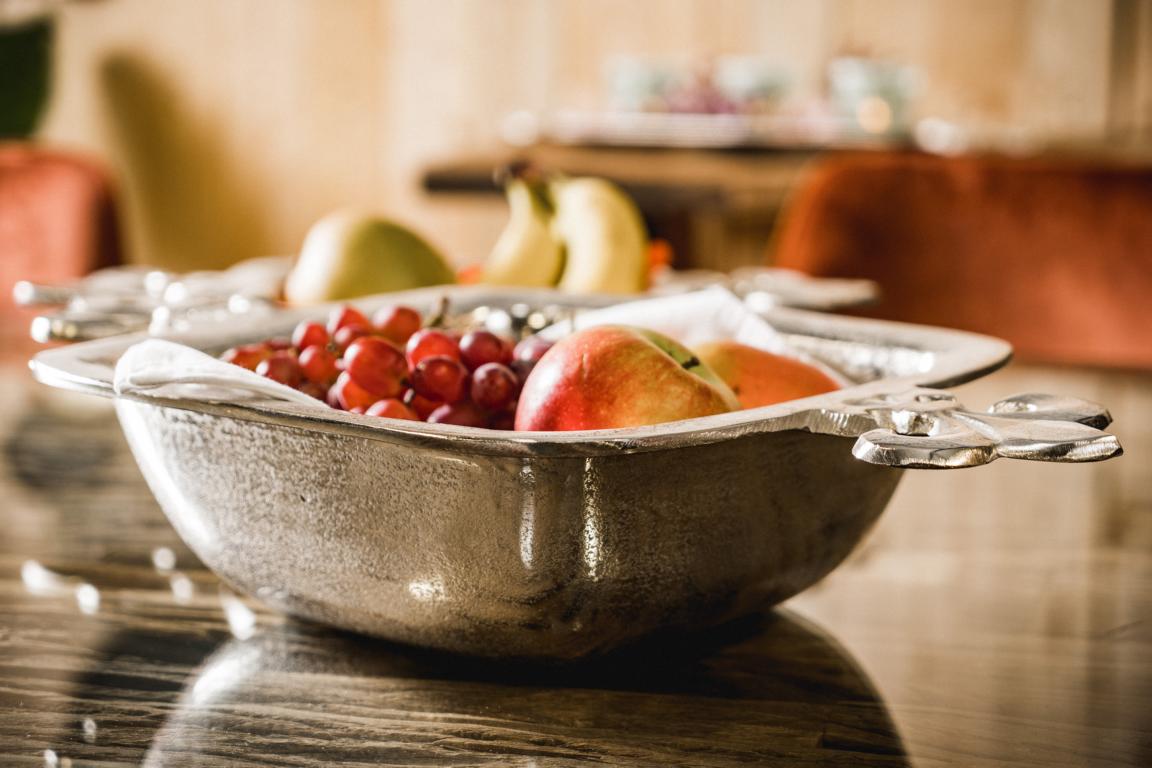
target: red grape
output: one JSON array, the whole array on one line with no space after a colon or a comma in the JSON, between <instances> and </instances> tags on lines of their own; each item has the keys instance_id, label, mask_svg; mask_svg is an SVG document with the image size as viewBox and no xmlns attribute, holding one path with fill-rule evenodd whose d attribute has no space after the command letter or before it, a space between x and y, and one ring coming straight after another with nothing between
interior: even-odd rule
<instances>
[{"instance_id":1,"label":"red grape","mask_svg":"<svg viewBox=\"0 0 1152 768\"><path fill-rule=\"evenodd\" d=\"M406 348L407 361L410 368L415 369L418 363L425 358L433 356L447 356L454 360L460 360L460 352L457 340L448 333L442 330L430 328L425 328L416 332L409 338Z\"/></svg>"},{"instance_id":2,"label":"red grape","mask_svg":"<svg viewBox=\"0 0 1152 768\"><path fill-rule=\"evenodd\" d=\"M426 420L430 414L443 404L442 402L425 397L419 394L413 389L409 389L404 393L403 402L416 413L421 420Z\"/></svg>"},{"instance_id":3,"label":"red grape","mask_svg":"<svg viewBox=\"0 0 1152 768\"><path fill-rule=\"evenodd\" d=\"M265 341L264 344L268 349L275 351L279 351L292 349L293 345L290 339L280 338L272 338Z\"/></svg>"},{"instance_id":4,"label":"red grape","mask_svg":"<svg viewBox=\"0 0 1152 768\"><path fill-rule=\"evenodd\" d=\"M327 344L330 338L329 334L324 325L316 322L301 322L295 327L292 337L292 343L299 351L311 346L323 346Z\"/></svg>"},{"instance_id":5,"label":"red grape","mask_svg":"<svg viewBox=\"0 0 1152 768\"><path fill-rule=\"evenodd\" d=\"M427 421L431 423L440 423L474 427L486 427L486 420L484 414L479 408L470 402L465 401L442 405L430 414Z\"/></svg>"},{"instance_id":6,"label":"red grape","mask_svg":"<svg viewBox=\"0 0 1152 768\"><path fill-rule=\"evenodd\" d=\"M348 373L344 372L339 375L336 382L329 391L329 404L344 410L350 410L354 408L366 409L381 398L360 386L350 377Z\"/></svg>"},{"instance_id":7,"label":"red grape","mask_svg":"<svg viewBox=\"0 0 1152 768\"><path fill-rule=\"evenodd\" d=\"M468 372L461 363L447 356L433 356L422 359L412 371L411 383L414 390L425 397L448 403L453 403L465 397Z\"/></svg>"},{"instance_id":8,"label":"red grape","mask_svg":"<svg viewBox=\"0 0 1152 768\"><path fill-rule=\"evenodd\" d=\"M410 337L422 327L422 316L414 309L401 305L396 305L383 308L376 313L373 318L374 325L380 334L397 344L402 345L406 344Z\"/></svg>"},{"instance_id":9,"label":"red grape","mask_svg":"<svg viewBox=\"0 0 1152 768\"><path fill-rule=\"evenodd\" d=\"M396 398L381 399L367 409L366 414L371 416L375 416L407 420L419 420L418 415L402 402Z\"/></svg>"},{"instance_id":10,"label":"red grape","mask_svg":"<svg viewBox=\"0 0 1152 768\"><path fill-rule=\"evenodd\" d=\"M327 386L308 380L306 380L299 385L298 390L319 400L326 401L327 396L329 389Z\"/></svg>"},{"instance_id":11,"label":"red grape","mask_svg":"<svg viewBox=\"0 0 1152 768\"><path fill-rule=\"evenodd\" d=\"M462 361L471 369L476 369L487 363L510 363L512 358L512 351L509 345L497 335L484 330L476 330L465 334L459 343L459 347Z\"/></svg>"},{"instance_id":12,"label":"red grape","mask_svg":"<svg viewBox=\"0 0 1152 768\"><path fill-rule=\"evenodd\" d=\"M553 346L554 342L536 335L533 335L521 340L516 345L513 352L513 359L518 362L524 362L535 363Z\"/></svg>"},{"instance_id":13,"label":"red grape","mask_svg":"<svg viewBox=\"0 0 1152 768\"><path fill-rule=\"evenodd\" d=\"M223 361L254 371L260 363L272 355L273 351L262 343L244 345L228 349L220 356Z\"/></svg>"},{"instance_id":14,"label":"red grape","mask_svg":"<svg viewBox=\"0 0 1152 768\"><path fill-rule=\"evenodd\" d=\"M522 382L526 379L538 360L553 346L553 342L549 341L538 336L529 336L518 343L514 348L512 366Z\"/></svg>"},{"instance_id":15,"label":"red grape","mask_svg":"<svg viewBox=\"0 0 1152 768\"><path fill-rule=\"evenodd\" d=\"M334 336L339 329L350 325L358 325L370 328L371 324L365 315L355 308L349 305L343 305L332 310L328 318L327 327L328 332Z\"/></svg>"},{"instance_id":16,"label":"red grape","mask_svg":"<svg viewBox=\"0 0 1152 768\"><path fill-rule=\"evenodd\" d=\"M359 386L377 395L377 399L395 397L404 391L404 381L408 372L403 352L391 342L379 337L366 336L354 340L348 347L344 355L345 371Z\"/></svg>"},{"instance_id":17,"label":"red grape","mask_svg":"<svg viewBox=\"0 0 1152 768\"><path fill-rule=\"evenodd\" d=\"M421 328L421 316L415 309L401 305L386 307L376 313L373 326L358 309L346 304L333 310L326 324L303 320L294 328L291 340L277 338L227 349L220 357L327 403L332 408L378 417L513 430L516 401L523 377L553 343L532 336L513 347L512 342L486 330L474 330L464 334L444 328Z\"/></svg>"},{"instance_id":18,"label":"red grape","mask_svg":"<svg viewBox=\"0 0 1152 768\"><path fill-rule=\"evenodd\" d=\"M295 353L290 351L282 350L273 353L266 359L259 363L256 369L256 373L290 387L296 388L302 381L303 374Z\"/></svg>"},{"instance_id":19,"label":"red grape","mask_svg":"<svg viewBox=\"0 0 1152 768\"><path fill-rule=\"evenodd\" d=\"M342 355L352 342L359 338L371 335L374 330L368 326L355 324L345 326L336 331L333 337L334 343Z\"/></svg>"},{"instance_id":20,"label":"red grape","mask_svg":"<svg viewBox=\"0 0 1152 768\"><path fill-rule=\"evenodd\" d=\"M331 385L339 374L336 356L324 344L307 346L300 352L299 363L305 378L314 383L326 386Z\"/></svg>"},{"instance_id":21,"label":"red grape","mask_svg":"<svg viewBox=\"0 0 1152 768\"><path fill-rule=\"evenodd\" d=\"M505 412L497 414L490 419L489 428L497 430L505 430L510 431L514 429L514 425L515 417L514 413Z\"/></svg>"},{"instance_id":22,"label":"red grape","mask_svg":"<svg viewBox=\"0 0 1152 768\"><path fill-rule=\"evenodd\" d=\"M470 390L472 400L478 405L486 409L495 411L507 406L515 397L518 387L518 381L514 372L506 366L499 363L486 363L475 370L472 375Z\"/></svg>"}]
</instances>

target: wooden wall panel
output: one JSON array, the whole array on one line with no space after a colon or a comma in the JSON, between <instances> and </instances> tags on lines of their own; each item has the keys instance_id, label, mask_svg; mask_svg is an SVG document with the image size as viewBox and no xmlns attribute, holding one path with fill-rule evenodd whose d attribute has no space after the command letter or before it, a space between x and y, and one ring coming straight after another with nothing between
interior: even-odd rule
<instances>
[{"instance_id":1,"label":"wooden wall panel","mask_svg":"<svg viewBox=\"0 0 1152 768\"><path fill-rule=\"evenodd\" d=\"M1152 0L1113 0L1109 105L1109 122L1113 139L1131 144L1152 144Z\"/></svg>"},{"instance_id":2,"label":"wooden wall panel","mask_svg":"<svg viewBox=\"0 0 1152 768\"><path fill-rule=\"evenodd\" d=\"M1042 134L1074 135L1097 134L1105 127L1111 19L1110 5L1103 0L972 0L963 3L944 0L909 3L899 0L840 0L833 15L838 50L857 50L919 65L923 83L919 103L919 114L961 121L985 131L1011 127L1023 136Z\"/></svg>"},{"instance_id":3,"label":"wooden wall panel","mask_svg":"<svg viewBox=\"0 0 1152 768\"><path fill-rule=\"evenodd\" d=\"M243 257L295 250L312 220L341 205L379 210L412 222L461 262L482 258L502 223L500 202L429 201L417 189L418 170L429 160L497 148L499 119L511 110L596 105L602 97L605 57L623 53L678 57L733 53L763 53L789 65L800 94L818 93L829 56L858 49L907 61L924 72L922 113L969 121L978 127L1085 134L1102 133L1108 122L1113 0L700 0L444 0L103 0L65 5L60 28L56 94L43 135L50 141L92 150L108 159L122 178L129 237L136 258L176 268L224 265Z\"/></svg>"}]
</instances>

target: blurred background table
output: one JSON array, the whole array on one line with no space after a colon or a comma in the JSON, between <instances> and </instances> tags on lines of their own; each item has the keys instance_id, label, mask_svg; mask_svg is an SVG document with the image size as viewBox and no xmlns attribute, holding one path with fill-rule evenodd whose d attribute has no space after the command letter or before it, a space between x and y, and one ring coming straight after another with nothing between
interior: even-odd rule
<instances>
[{"instance_id":1,"label":"blurred background table","mask_svg":"<svg viewBox=\"0 0 1152 768\"><path fill-rule=\"evenodd\" d=\"M560 170L571 176L601 176L619 183L637 202L653 236L669 242L676 266L727 271L740 266L763 264L777 216L812 160L828 154L805 149L757 150L730 150L634 148L544 144L498 154L453 157L427 166L421 174L422 188L438 202L446 199L475 200L478 195L498 195L503 193L493 180L493 171L516 158L550 171Z\"/></svg>"},{"instance_id":2,"label":"blurred background table","mask_svg":"<svg viewBox=\"0 0 1152 768\"><path fill-rule=\"evenodd\" d=\"M1150 406L1147 374L1094 374L1016 367L959 390L973 406L1018 389L1055 388L1110 403L1129 455L1103 464L1072 466L1000 462L980 470L908 474L878 529L846 565L778 613L685 643L656 643L634 657L568 670L529 669L454 660L286 620L249 603L250 614L196 560L171 530L135 467L107 402L59 394L31 382L17 359L0 369L0 404L0 662L0 764L16 766L496 765L559 766L597 762L614 765L965 766L1147 766L1152 758L1152 500L1145 497L1150 429L1135 417ZM53 582L41 567L68 579Z\"/></svg>"}]
</instances>

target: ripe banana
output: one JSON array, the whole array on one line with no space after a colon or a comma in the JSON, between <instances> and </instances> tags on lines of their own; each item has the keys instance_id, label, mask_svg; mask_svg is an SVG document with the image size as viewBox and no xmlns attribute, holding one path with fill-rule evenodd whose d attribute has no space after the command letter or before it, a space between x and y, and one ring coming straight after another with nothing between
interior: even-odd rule
<instances>
[{"instance_id":1,"label":"ripe banana","mask_svg":"<svg viewBox=\"0 0 1152 768\"><path fill-rule=\"evenodd\" d=\"M555 214L552 221L553 234L564 244L566 264L558 285L561 290L577 293L640 293L646 288L648 239L642 218L634 202L613 183L598 178L559 178L548 185Z\"/></svg>"},{"instance_id":2,"label":"ripe banana","mask_svg":"<svg viewBox=\"0 0 1152 768\"><path fill-rule=\"evenodd\" d=\"M511 211L509 220L484 265L481 278L483 282L496 285L543 287L555 286L564 267L564 252L550 225L552 211L544 196L545 190L540 183L513 176L506 182L505 191Z\"/></svg>"}]
</instances>

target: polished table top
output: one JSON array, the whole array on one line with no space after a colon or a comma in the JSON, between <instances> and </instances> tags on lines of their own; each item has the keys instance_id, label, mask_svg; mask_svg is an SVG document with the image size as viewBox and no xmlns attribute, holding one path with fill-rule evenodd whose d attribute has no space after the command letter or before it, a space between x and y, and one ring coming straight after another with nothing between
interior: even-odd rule
<instances>
[{"instance_id":1,"label":"polished table top","mask_svg":"<svg viewBox=\"0 0 1152 768\"><path fill-rule=\"evenodd\" d=\"M570 668L529 668L449 658L287 620L236 597L200 566L169 527L132 461L107 402L49 392L12 365L0 371L0 666L0 764L39 766L573 765L591 762L613 765L1082 766L1152 765L1152 502L1144 426L1116 424L1129 455L1107 464L1073 467L1001 462L979 470L911 474L868 544L831 577L778 611L693 638L654 642L622 657ZM1099 385L1137 410L1150 406L1146 377Z\"/></svg>"}]
</instances>

